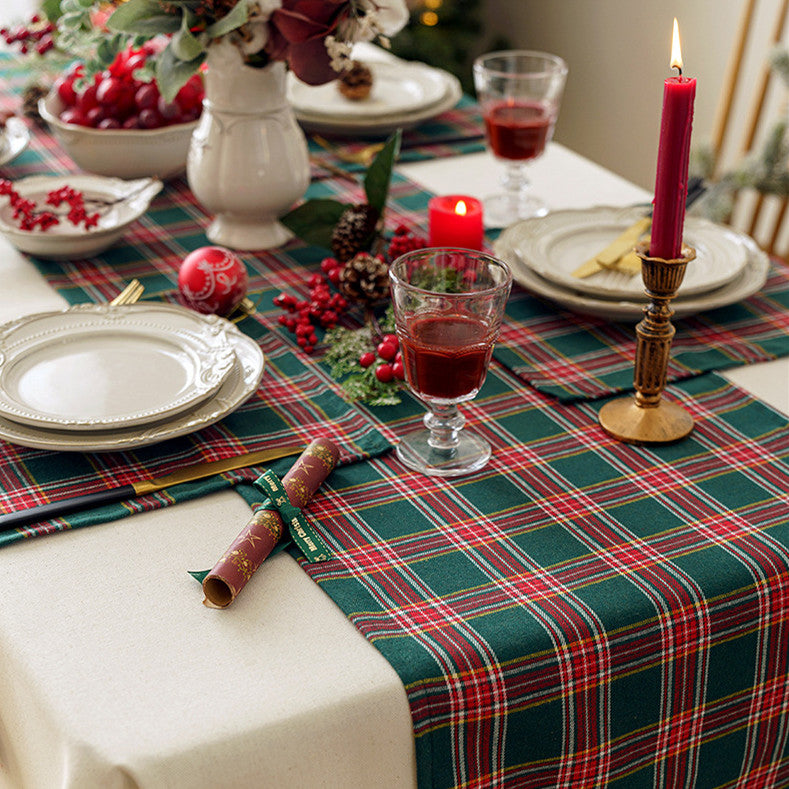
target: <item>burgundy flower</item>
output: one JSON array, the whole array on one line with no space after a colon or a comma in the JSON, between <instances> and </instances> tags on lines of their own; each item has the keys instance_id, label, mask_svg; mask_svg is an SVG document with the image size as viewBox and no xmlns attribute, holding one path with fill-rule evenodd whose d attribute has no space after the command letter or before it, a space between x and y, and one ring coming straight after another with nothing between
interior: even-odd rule
<instances>
[{"instance_id":1,"label":"burgundy flower","mask_svg":"<svg viewBox=\"0 0 789 789\"><path fill-rule=\"evenodd\" d=\"M309 84L316 85L328 82L336 78L338 74L332 69L324 41L349 14L349 0L282 0L282 7L273 11L269 22L271 35L265 49L271 60L285 60L298 78Z\"/></svg>"}]
</instances>

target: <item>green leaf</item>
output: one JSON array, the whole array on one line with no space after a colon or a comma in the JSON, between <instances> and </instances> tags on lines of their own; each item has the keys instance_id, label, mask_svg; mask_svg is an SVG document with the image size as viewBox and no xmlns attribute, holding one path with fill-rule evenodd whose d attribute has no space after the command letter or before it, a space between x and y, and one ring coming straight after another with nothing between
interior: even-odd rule
<instances>
[{"instance_id":1,"label":"green leaf","mask_svg":"<svg viewBox=\"0 0 789 789\"><path fill-rule=\"evenodd\" d=\"M193 35L190 29L190 15L185 12L182 18L181 28L172 36L170 44L173 54L178 60L188 62L197 58L205 52L205 47L202 41L197 37Z\"/></svg>"},{"instance_id":2,"label":"green leaf","mask_svg":"<svg viewBox=\"0 0 789 789\"><path fill-rule=\"evenodd\" d=\"M383 214L388 195L393 167L399 153L402 134L402 130L398 129L388 139L386 143L369 167L364 179L364 186L368 203L378 210L379 214Z\"/></svg>"},{"instance_id":3,"label":"green leaf","mask_svg":"<svg viewBox=\"0 0 789 789\"><path fill-rule=\"evenodd\" d=\"M305 202L293 209L279 220L298 237L308 243L330 249L333 231L342 214L348 205L335 200L327 199L313 199Z\"/></svg>"},{"instance_id":4,"label":"green leaf","mask_svg":"<svg viewBox=\"0 0 789 789\"><path fill-rule=\"evenodd\" d=\"M159 56L156 65L156 80L162 96L166 102L172 102L180 89L199 68L205 58L205 53L191 60L184 61L176 57L169 43Z\"/></svg>"},{"instance_id":5,"label":"green leaf","mask_svg":"<svg viewBox=\"0 0 789 789\"><path fill-rule=\"evenodd\" d=\"M212 38L216 38L226 34L239 27L247 21L248 15L248 5L245 3L237 3L229 13L206 28L207 35Z\"/></svg>"},{"instance_id":6,"label":"green leaf","mask_svg":"<svg viewBox=\"0 0 789 789\"><path fill-rule=\"evenodd\" d=\"M129 0L117 8L109 18L107 24L110 29L120 32L148 35L177 32L181 24L181 14L167 14L162 12L162 5L156 0Z\"/></svg>"}]
</instances>

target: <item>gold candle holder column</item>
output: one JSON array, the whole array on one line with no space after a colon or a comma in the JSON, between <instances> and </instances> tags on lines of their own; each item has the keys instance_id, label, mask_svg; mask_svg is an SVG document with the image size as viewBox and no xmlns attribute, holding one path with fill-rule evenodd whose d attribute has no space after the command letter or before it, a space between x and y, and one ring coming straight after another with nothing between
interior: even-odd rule
<instances>
[{"instance_id":1,"label":"gold candle holder column","mask_svg":"<svg viewBox=\"0 0 789 789\"><path fill-rule=\"evenodd\" d=\"M688 263L696 257L695 249L683 246L681 258L667 260L648 256L648 243L640 243L635 249L642 263L642 277L650 304L644 308L644 319L636 326L637 342L634 375L635 396L610 401L599 411L599 423L608 434L621 441L636 444L669 443L683 438L690 434L694 425L692 416L679 405L661 399L665 386L671 345L675 330L669 318L674 314L669 305L683 280Z\"/></svg>"}]
</instances>

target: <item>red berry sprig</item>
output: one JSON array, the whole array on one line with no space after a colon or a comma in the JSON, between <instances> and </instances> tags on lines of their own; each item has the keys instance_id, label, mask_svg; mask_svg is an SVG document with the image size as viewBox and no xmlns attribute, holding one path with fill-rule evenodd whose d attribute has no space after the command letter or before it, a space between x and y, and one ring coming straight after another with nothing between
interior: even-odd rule
<instances>
[{"instance_id":1,"label":"red berry sprig","mask_svg":"<svg viewBox=\"0 0 789 789\"><path fill-rule=\"evenodd\" d=\"M398 257L408 252L428 247L428 242L424 237L411 233L409 229L404 225L399 225L396 229L389 245L387 253L389 261L393 261Z\"/></svg>"},{"instance_id":2,"label":"red berry sprig","mask_svg":"<svg viewBox=\"0 0 789 789\"><path fill-rule=\"evenodd\" d=\"M56 26L38 14L34 14L27 23L14 28L0 28L0 37L10 47L16 47L21 54L27 54L31 49L40 55L44 55L55 46L53 35Z\"/></svg>"},{"instance_id":3,"label":"red berry sprig","mask_svg":"<svg viewBox=\"0 0 789 789\"><path fill-rule=\"evenodd\" d=\"M310 287L309 298L300 300L291 294L283 292L274 298L274 304L287 312L280 316L277 322L296 335L298 345L308 354L312 354L318 342L316 328L329 329L335 327L340 317L348 308L348 301L338 292L332 293L329 285L332 281L332 272L336 272L337 281L341 265L332 258L326 258L321 265L324 276L316 273L309 278L308 283ZM333 261L334 265L330 264L325 266L326 261Z\"/></svg>"},{"instance_id":4,"label":"red berry sprig","mask_svg":"<svg viewBox=\"0 0 789 789\"><path fill-rule=\"evenodd\" d=\"M13 216L22 230L33 231L38 227L44 232L51 226L59 224L60 220L57 214L50 210L41 210L35 202L24 198L14 189L13 182L7 179L0 179L0 196L7 196L13 211ZM64 186L48 192L45 203L58 209L64 201L70 208L64 216L75 226L83 225L86 230L97 225L100 217L100 212L88 214L85 208L83 194L69 186Z\"/></svg>"},{"instance_id":5,"label":"red berry sprig","mask_svg":"<svg viewBox=\"0 0 789 789\"><path fill-rule=\"evenodd\" d=\"M388 383L394 380L404 380L404 371L398 339L395 334L385 334L377 346L376 352L368 351L361 354L358 361L361 367L367 369L380 360L373 372L380 383Z\"/></svg>"}]
</instances>

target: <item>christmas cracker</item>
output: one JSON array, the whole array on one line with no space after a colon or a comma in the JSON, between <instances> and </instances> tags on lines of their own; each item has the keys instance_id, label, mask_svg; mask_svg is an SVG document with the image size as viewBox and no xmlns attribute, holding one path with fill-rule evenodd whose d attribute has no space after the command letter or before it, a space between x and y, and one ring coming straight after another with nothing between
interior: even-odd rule
<instances>
[{"instance_id":1,"label":"christmas cracker","mask_svg":"<svg viewBox=\"0 0 789 789\"><path fill-rule=\"evenodd\" d=\"M337 447L328 439L318 438L310 443L281 481L269 471L255 482L270 496L262 507L258 509L221 558L203 580L204 604L210 607L224 608L231 604L262 563L272 553L287 527L296 543L310 561L321 561L328 558L328 553L319 537L300 514L336 465L339 454Z\"/></svg>"}]
</instances>

